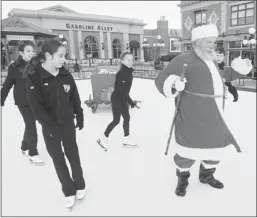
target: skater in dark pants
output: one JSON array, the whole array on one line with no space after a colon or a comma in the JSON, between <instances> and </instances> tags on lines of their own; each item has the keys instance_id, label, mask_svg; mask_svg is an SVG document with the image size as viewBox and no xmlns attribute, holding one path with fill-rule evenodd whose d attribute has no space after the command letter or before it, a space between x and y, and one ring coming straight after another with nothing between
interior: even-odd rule
<instances>
[{"instance_id":1,"label":"skater in dark pants","mask_svg":"<svg viewBox=\"0 0 257 218\"><path fill-rule=\"evenodd\" d=\"M29 158L31 162L37 165L41 165L44 163L41 159L38 154L37 147L37 132L35 118L28 103L26 95L26 81L23 77L23 71L26 64L30 61L34 54L34 45L31 41L27 41L20 44L19 49L20 54L17 60L9 66L8 70L8 74L1 90L1 106L3 106L6 99L11 88L14 86L13 92L14 100L23 118L25 125L25 129L22 143L21 148L22 154Z\"/></svg>"},{"instance_id":2,"label":"skater in dark pants","mask_svg":"<svg viewBox=\"0 0 257 218\"><path fill-rule=\"evenodd\" d=\"M216 61L218 64L218 66L219 70L224 71L225 63L223 62L225 55L225 51L223 47L224 46L218 45L215 50L217 58ZM228 87L228 91L233 95L234 99L233 101L236 102L238 101L238 93L236 88L232 85L231 81L225 81L225 85Z\"/></svg>"},{"instance_id":3,"label":"skater in dark pants","mask_svg":"<svg viewBox=\"0 0 257 218\"><path fill-rule=\"evenodd\" d=\"M62 186L62 190L65 196L66 203L66 207L71 208L75 202L75 198L82 199L85 194L85 183L79 155L79 152L76 140L76 128L83 129L84 123L83 109L81 107L81 102L75 81L72 76L63 66L65 59L66 50L64 45L59 40L51 39L44 42L41 53L36 57L32 59L26 70L27 74L24 76L27 78L28 98L30 104L37 119L42 126L43 131L43 135L48 153L51 157L59 179ZM66 156L71 166L72 175L71 177L65 160L64 154ZM74 123L74 116L76 119L76 127ZM45 61L43 63L39 63L41 59Z\"/></svg>"},{"instance_id":4,"label":"skater in dark pants","mask_svg":"<svg viewBox=\"0 0 257 218\"><path fill-rule=\"evenodd\" d=\"M132 84L133 76L132 74L134 70L132 67L133 65L133 56L130 52L125 52L121 57L121 69L117 72L116 77L115 83L114 90L111 96L112 109L113 115L113 120L107 127L104 134L101 138L96 141L104 147L108 146L108 138L112 130L119 124L121 115L123 117L123 121L124 137L123 142L122 142L124 146L137 146L130 136L129 127L130 118L129 109L129 104L133 109L137 103L130 98L129 94Z\"/></svg>"}]
</instances>

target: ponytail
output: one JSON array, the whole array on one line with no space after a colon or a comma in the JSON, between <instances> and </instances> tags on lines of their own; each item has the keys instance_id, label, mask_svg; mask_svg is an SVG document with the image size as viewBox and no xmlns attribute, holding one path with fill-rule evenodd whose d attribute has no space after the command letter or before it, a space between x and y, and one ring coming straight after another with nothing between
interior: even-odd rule
<instances>
[{"instance_id":1,"label":"ponytail","mask_svg":"<svg viewBox=\"0 0 257 218\"><path fill-rule=\"evenodd\" d=\"M19 55L16 61L13 63L15 67L21 64L22 62L23 61L24 61L21 55Z\"/></svg>"},{"instance_id":2,"label":"ponytail","mask_svg":"<svg viewBox=\"0 0 257 218\"><path fill-rule=\"evenodd\" d=\"M35 73L35 70L37 66L41 61L41 60L45 58L43 53L41 52L35 57L33 57L25 67L23 73L23 77L25 77L25 78L29 75L31 75Z\"/></svg>"}]
</instances>

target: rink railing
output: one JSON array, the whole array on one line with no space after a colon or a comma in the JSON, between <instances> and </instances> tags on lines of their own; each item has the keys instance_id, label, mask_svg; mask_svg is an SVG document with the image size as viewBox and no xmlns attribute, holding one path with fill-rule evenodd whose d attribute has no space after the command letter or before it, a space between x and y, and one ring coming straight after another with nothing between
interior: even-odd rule
<instances>
[{"instance_id":1,"label":"rink railing","mask_svg":"<svg viewBox=\"0 0 257 218\"><path fill-rule=\"evenodd\" d=\"M153 79L155 79L160 71L161 70L141 70L137 69L133 72L133 76L136 78ZM92 74L92 72L90 71L86 71L82 72L78 72L72 73L73 76L75 80L81 80L90 79Z\"/></svg>"},{"instance_id":2,"label":"rink railing","mask_svg":"<svg viewBox=\"0 0 257 218\"><path fill-rule=\"evenodd\" d=\"M136 78L151 79L155 79L160 71L161 70L153 70L137 69L133 72L133 76ZM83 80L90 79L92 74L92 70L94 73L94 70L92 69L88 71L87 71L72 73L74 79L77 80ZM7 72L2 72L1 75L1 85L2 85L7 75Z\"/></svg>"}]
</instances>

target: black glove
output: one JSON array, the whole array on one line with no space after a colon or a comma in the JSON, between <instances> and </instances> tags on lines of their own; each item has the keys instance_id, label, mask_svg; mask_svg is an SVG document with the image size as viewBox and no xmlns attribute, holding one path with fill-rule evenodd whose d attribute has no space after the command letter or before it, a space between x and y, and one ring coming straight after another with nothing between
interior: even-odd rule
<instances>
[{"instance_id":1,"label":"black glove","mask_svg":"<svg viewBox=\"0 0 257 218\"><path fill-rule=\"evenodd\" d=\"M131 108L135 108L133 107L137 106L137 102L136 101L132 101L130 105L131 105Z\"/></svg>"},{"instance_id":2,"label":"black glove","mask_svg":"<svg viewBox=\"0 0 257 218\"><path fill-rule=\"evenodd\" d=\"M81 113L76 115L76 124L75 128L79 128L77 129L82 130L84 127L84 116L82 111Z\"/></svg>"},{"instance_id":3,"label":"black glove","mask_svg":"<svg viewBox=\"0 0 257 218\"><path fill-rule=\"evenodd\" d=\"M4 102L1 101L1 106L4 106Z\"/></svg>"}]
</instances>

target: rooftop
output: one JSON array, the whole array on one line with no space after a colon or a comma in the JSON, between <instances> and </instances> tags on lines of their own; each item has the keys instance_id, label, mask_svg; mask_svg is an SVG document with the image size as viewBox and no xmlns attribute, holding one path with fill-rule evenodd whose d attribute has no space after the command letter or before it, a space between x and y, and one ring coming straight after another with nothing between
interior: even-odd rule
<instances>
[{"instance_id":1,"label":"rooftop","mask_svg":"<svg viewBox=\"0 0 257 218\"><path fill-rule=\"evenodd\" d=\"M66 19L81 20L85 20L90 21L88 20L97 21L107 22L118 23L123 23L127 24L144 26L147 24L141 20L130 18L117 17L101 15L85 14L79 13L69 9L61 5L57 5L51 7L45 8L38 10L31 10L25 9L13 8L9 14L14 15L21 17L31 17L44 18L48 17L51 18Z\"/></svg>"},{"instance_id":2,"label":"rooftop","mask_svg":"<svg viewBox=\"0 0 257 218\"><path fill-rule=\"evenodd\" d=\"M18 33L16 32L23 33L31 33L34 35L39 34L41 35L54 36L50 31L43 29L33 24L27 22L21 19L14 16L9 16L8 18L4 19L1 21L2 25L1 29L2 33L6 32L11 33Z\"/></svg>"}]
</instances>

